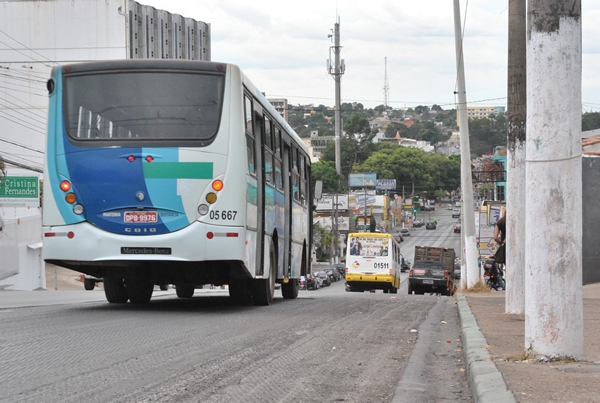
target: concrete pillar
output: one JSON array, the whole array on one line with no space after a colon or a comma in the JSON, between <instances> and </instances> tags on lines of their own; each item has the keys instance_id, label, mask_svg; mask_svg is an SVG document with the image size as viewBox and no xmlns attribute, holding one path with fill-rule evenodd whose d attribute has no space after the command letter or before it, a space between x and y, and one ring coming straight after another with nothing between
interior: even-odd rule
<instances>
[{"instance_id":1,"label":"concrete pillar","mask_svg":"<svg viewBox=\"0 0 600 403\"><path fill-rule=\"evenodd\" d=\"M527 106L526 175L527 192L525 248L526 252L525 295L525 348L530 355L581 359L583 355L582 256L582 230L581 103L581 0L529 0L527 54Z\"/></svg>"}]
</instances>

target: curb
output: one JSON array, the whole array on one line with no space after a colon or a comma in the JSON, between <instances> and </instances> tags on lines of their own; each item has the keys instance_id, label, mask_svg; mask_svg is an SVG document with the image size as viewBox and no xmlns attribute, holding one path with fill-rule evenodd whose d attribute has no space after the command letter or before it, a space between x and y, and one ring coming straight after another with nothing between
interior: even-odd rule
<instances>
[{"instance_id":1,"label":"curb","mask_svg":"<svg viewBox=\"0 0 600 403\"><path fill-rule=\"evenodd\" d=\"M474 402L489 403L497 402L510 403L517 403L513 394L507 387L502 374L493 362L487 348L487 341L481 331L464 295L457 292L456 296L460 318L464 356L467 367L467 375L470 387L473 394Z\"/></svg>"}]
</instances>

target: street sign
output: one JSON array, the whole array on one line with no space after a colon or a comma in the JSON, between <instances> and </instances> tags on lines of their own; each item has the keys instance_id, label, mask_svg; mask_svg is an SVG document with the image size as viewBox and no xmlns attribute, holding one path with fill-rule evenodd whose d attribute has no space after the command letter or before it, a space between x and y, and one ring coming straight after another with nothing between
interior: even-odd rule
<instances>
[{"instance_id":1,"label":"street sign","mask_svg":"<svg viewBox=\"0 0 600 403\"><path fill-rule=\"evenodd\" d=\"M394 179L377 179L376 188L376 190L396 190L396 180Z\"/></svg>"},{"instance_id":2,"label":"street sign","mask_svg":"<svg viewBox=\"0 0 600 403\"><path fill-rule=\"evenodd\" d=\"M6 176L0 182L0 206L5 207L39 207L39 177L14 177Z\"/></svg>"}]
</instances>

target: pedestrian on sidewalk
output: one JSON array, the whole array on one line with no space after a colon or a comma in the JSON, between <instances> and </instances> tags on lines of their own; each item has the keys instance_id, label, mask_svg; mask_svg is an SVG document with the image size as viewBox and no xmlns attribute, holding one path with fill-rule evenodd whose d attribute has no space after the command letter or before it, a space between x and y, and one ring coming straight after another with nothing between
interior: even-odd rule
<instances>
[{"instance_id":1,"label":"pedestrian on sidewalk","mask_svg":"<svg viewBox=\"0 0 600 403\"><path fill-rule=\"evenodd\" d=\"M498 243L499 247L494 256L495 259L494 266L496 273L494 273L499 283L503 290L507 289L506 288L501 269L499 265L504 265L505 263L506 221L506 208L502 211L502 216L496 223L494 234L494 241Z\"/></svg>"}]
</instances>

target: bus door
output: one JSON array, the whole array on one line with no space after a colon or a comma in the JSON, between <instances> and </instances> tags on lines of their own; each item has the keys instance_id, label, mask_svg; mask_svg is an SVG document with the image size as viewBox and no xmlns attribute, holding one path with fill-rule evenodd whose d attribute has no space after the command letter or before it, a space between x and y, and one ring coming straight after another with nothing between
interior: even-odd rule
<instances>
[{"instance_id":1,"label":"bus door","mask_svg":"<svg viewBox=\"0 0 600 403\"><path fill-rule=\"evenodd\" d=\"M291 274L291 262L292 240L292 174L291 167L292 161L291 157L292 149L291 145L282 140L283 154L282 174L284 179L284 196L285 200L284 217L285 222L284 229L284 237L285 241L284 252L284 277L289 277Z\"/></svg>"},{"instance_id":2,"label":"bus door","mask_svg":"<svg viewBox=\"0 0 600 403\"><path fill-rule=\"evenodd\" d=\"M264 139L264 128L263 113L261 105L255 99L254 106L254 114L253 119L255 138L255 153L257 160L255 164L257 171L257 222L256 261L255 275L260 276L264 275L264 257L265 217L265 179L263 139Z\"/></svg>"}]
</instances>

